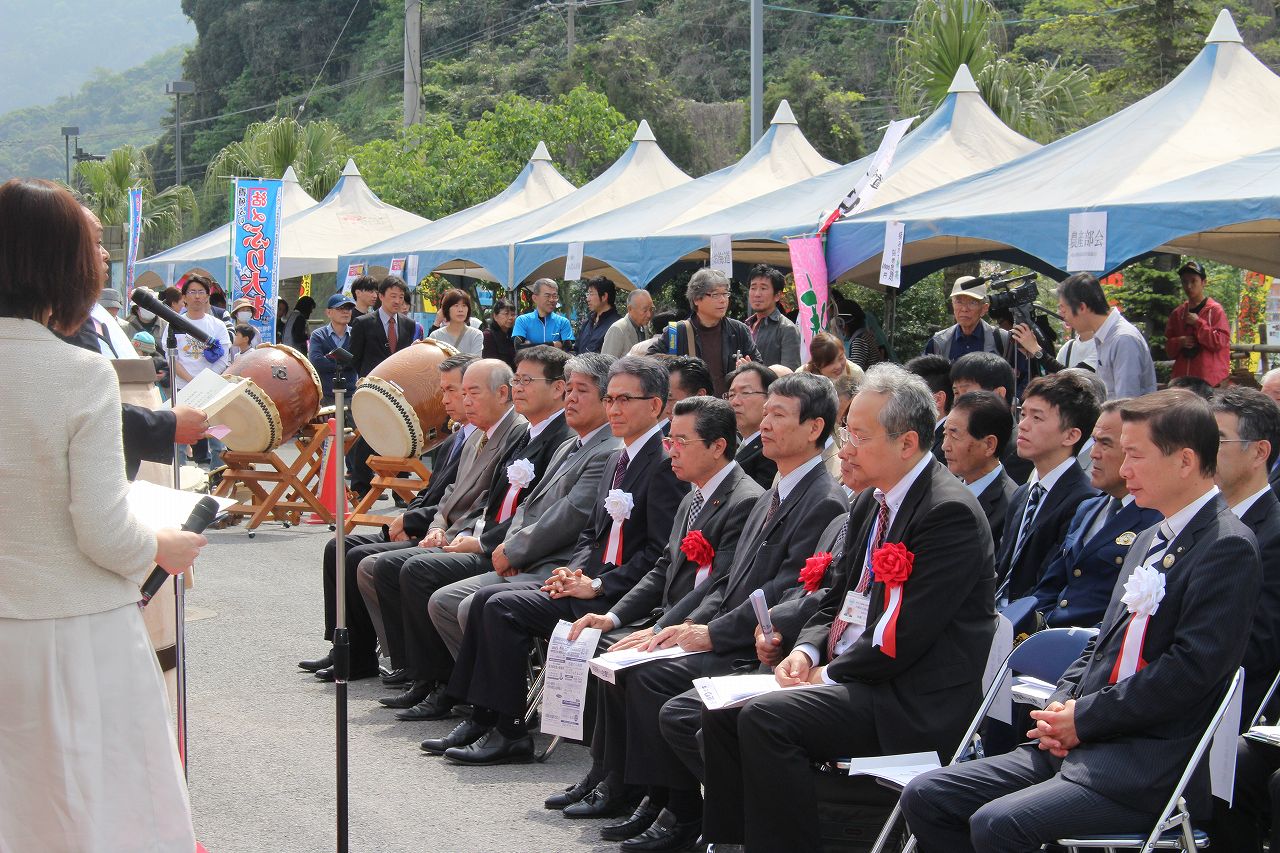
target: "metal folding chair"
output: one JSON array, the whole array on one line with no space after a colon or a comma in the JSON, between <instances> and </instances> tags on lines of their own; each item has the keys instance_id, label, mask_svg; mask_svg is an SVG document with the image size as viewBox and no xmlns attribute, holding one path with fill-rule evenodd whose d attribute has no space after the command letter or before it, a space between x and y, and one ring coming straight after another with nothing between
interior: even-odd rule
<instances>
[{"instance_id":1,"label":"metal folding chair","mask_svg":"<svg viewBox=\"0 0 1280 853\"><path fill-rule=\"evenodd\" d=\"M1183 793L1201 760L1210 747L1217 731L1235 695L1243 686L1244 670L1238 669L1226 689L1222 699L1185 767L1182 775L1149 835L1133 834L1093 835L1062 839L1056 843L1074 853L1084 849L1100 849L1108 851L1138 850L1142 853L1158 849L1171 849L1187 851L1208 847L1211 842L1206 832L1192 828Z\"/></svg>"},{"instance_id":2,"label":"metal folding chair","mask_svg":"<svg viewBox=\"0 0 1280 853\"><path fill-rule=\"evenodd\" d=\"M1074 628L1048 629L1031 635L1009 654L987 688L980 705L948 765L955 764L969 756L981 757L983 753L979 729L995 702L1000 698L1005 680L1010 674L1027 675L1043 681L1056 684L1068 667L1080 657L1090 640L1098 634L1096 629ZM901 812L900 804L895 806L872 848L872 853L886 853ZM914 836L908 834L902 853L911 853L916 847Z\"/></svg>"}]
</instances>

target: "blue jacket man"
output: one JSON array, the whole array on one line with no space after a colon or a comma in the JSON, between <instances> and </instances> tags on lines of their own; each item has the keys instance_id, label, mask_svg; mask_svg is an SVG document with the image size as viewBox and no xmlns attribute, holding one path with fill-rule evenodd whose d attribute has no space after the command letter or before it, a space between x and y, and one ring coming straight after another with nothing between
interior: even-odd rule
<instances>
[{"instance_id":1,"label":"blue jacket man","mask_svg":"<svg viewBox=\"0 0 1280 853\"><path fill-rule=\"evenodd\" d=\"M312 332L309 340L308 357L320 378L323 392L323 405L332 405L334 401L333 385L336 372L336 362L327 356L336 348L350 349L350 335L349 327L354 301L342 294L335 294L327 301L326 314L331 322ZM354 392L357 379L355 368L349 366L345 372L347 401Z\"/></svg>"}]
</instances>

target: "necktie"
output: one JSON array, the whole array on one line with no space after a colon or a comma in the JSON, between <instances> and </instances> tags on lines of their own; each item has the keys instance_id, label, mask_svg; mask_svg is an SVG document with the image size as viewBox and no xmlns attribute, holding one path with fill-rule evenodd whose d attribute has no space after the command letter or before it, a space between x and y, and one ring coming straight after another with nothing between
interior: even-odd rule
<instances>
[{"instance_id":1,"label":"necktie","mask_svg":"<svg viewBox=\"0 0 1280 853\"><path fill-rule=\"evenodd\" d=\"M762 525L762 529L768 526L779 508L781 503L780 494L776 487L771 490L771 500L770 505Z\"/></svg>"},{"instance_id":2,"label":"necktie","mask_svg":"<svg viewBox=\"0 0 1280 853\"><path fill-rule=\"evenodd\" d=\"M688 516L688 520L686 530L690 530L694 529L694 525L704 505L704 500L701 490L695 489Z\"/></svg>"},{"instance_id":3,"label":"necktie","mask_svg":"<svg viewBox=\"0 0 1280 853\"><path fill-rule=\"evenodd\" d=\"M872 581L871 564L871 555L884 544L889 524L889 510L885 496L878 491L873 494L879 505L876 524L876 531L860 577L855 589L855 594L866 594ZM836 648L842 636L851 624L837 614L830 629L827 647L828 663L836 658Z\"/></svg>"},{"instance_id":4,"label":"necktie","mask_svg":"<svg viewBox=\"0 0 1280 853\"><path fill-rule=\"evenodd\" d=\"M390 353L395 353L397 349L396 319L393 315L388 322L387 331L387 336Z\"/></svg>"},{"instance_id":5,"label":"necktie","mask_svg":"<svg viewBox=\"0 0 1280 853\"><path fill-rule=\"evenodd\" d=\"M831 552L833 556L833 562L837 562L842 558L844 544L847 536L848 524L846 523L840 527L833 542Z\"/></svg>"},{"instance_id":6,"label":"necktie","mask_svg":"<svg viewBox=\"0 0 1280 853\"><path fill-rule=\"evenodd\" d=\"M570 450L566 457L571 456L579 451L583 448L584 444L581 438L578 438L575 442L573 447Z\"/></svg>"},{"instance_id":7,"label":"necktie","mask_svg":"<svg viewBox=\"0 0 1280 853\"><path fill-rule=\"evenodd\" d=\"M1108 523L1116 517L1123 508L1123 503L1122 499L1116 497L1112 497L1109 503L1107 519Z\"/></svg>"},{"instance_id":8,"label":"necktie","mask_svg":"<svg viewBox=\"0 0 1280 853\"><path fill-rule=\"evenodd\" d=\"M448 459L446 464L452 463L457 457L463 444L465 444L465 437L460 434L455 436L452 444Z\"/></svg>"},{"instance_id":9,"label":"necktie","mask_svg":"<svg viewBox=\"0 0 1280 853\"><path fill-rule=\"evenodd\" d=\"M628 466L629 460L627 452L624 450L620 455L612 479L612 488L616 489L620 488Z\"/></svg>"},{"instance_id":10,"label":"necktie","mask_svg":"<svg viewBox=\"0 0 1280 853\"><path fill-rule=\"evenodd\" d=\"M1143 560L1142 565L1147 566L1152 564L1156 558L1160 556L1166 549L1169 543L1171 536L1165 524L1162 523L1158 528L1155 536Z\"/></svg>"},{"instance_id":11,"label":"necktie","mask_svg":"<svg viewBox=\"0 0 1280 853\"><path fill-rule=\"evenodd\" d=\"M1016 560L1022 549L1030 532L1030 528L1040 504L1047 491L1037 482L1032 486L1012 555L1013 559Z\"/></svg>"},{"instance_id":12,"label":"necktie","mask_svg":"<svg viewBox=\"0 0 1280 853\"><path fill-rule=\"evenodd\" d=\"M482 436L479 442L477 450L477 454L482 451L483 451L489 440L489 437L486 431Z\"/></svg>"}]
</instances>

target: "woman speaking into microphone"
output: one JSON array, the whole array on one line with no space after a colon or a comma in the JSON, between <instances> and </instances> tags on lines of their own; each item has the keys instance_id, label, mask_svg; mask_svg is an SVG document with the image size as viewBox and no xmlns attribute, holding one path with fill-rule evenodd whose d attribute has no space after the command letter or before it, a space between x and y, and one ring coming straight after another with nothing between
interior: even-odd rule
<instances>
[{"instance_id":1,"label":"woman speaking into microphone","mask_svg":"<svg viewBox=\"0 0 1280 853\"><path fill-rule=\"evenodd\" d=\"M107 359L63 343L50 329L68 333L80 328L99 294L103 256L80 205L67 191L48 181L12 180L0 185L0 363L7 365L0 416L0 657L5 674L0 695L0 851L193 853L195 845L185 785L169 720L162 678L138 607L139 587L155 563L174 574L191 566L205 537L173 529L151 532L129 512L121 436L121 408L116 375Z\"/></svg>"}]
</instances>

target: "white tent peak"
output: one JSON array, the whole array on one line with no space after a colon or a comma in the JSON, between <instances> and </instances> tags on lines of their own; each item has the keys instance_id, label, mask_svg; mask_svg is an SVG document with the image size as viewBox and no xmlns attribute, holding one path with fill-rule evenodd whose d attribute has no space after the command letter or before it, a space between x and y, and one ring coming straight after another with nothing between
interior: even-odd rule
<instances>
[{"instance_id":1,"label":"white tent peak","mask_svg":"<svg viewBox=\"0 0 1280 853\"><path fill-rule=\"evenodd\" d=\"M532 161L536 161L540 160L547 161L551 161L551 157L544 141L540 141L535 149L535 150L530 159Z\"/></svg>"},{"instance_id":2,"label":"white tent peak","mask_svg":"<svg viewBox=\"0 0 1280 853\"><path fill-rule=\"evenodd\" d=\"M1220 12L1212 29L1206 39L1205 44L1224 43L1232 43L1243 44L1242 38L1230 12L1224 8Z\"/></svg>"},{"instance_id":3,"label":"white tent peak","mask_svg":"<svg viewBox=\"0 0 1280 853\"><path fill-rule=\"evenodd\" d=\"M353 159L349 159L341 174L344 176L360 176L360 173Z\"/></svg>"},{"instance_id":4,"label":"white tent peak","mask_svg":"<svg viewBox=\"0 0 1280 853\"><path fill-rule=\"evenodd\" d=\"M656 142L656 138L647 120L642 119L640 122L632 140L634 142L639 142L643 141Z\"/></svg>"},{"instance_id":5,"label":"white tent peak","mask_svg":"<svg viewBox=\"0 0 1280 853\"><path fill-rule=\"evenodd\" d=\"M774 125L787 124L798 124L798 123L788 102L786 99L782 99L770 123Z\"/></svg>"},{"instance_id":6,"label":"white tent peak","mask_svg":"<svg viewBox=\"0 0 1280 853\"><path fill-rule=\"evenodd\" d=\"M948 90L949 93L978 93L979 90L975 80L967 64L962 63L957 70Z\"/></svg>"},{"instance_id":7,"label":"white tent peak","mask_svg":"<svg viewBox=\"0 0 1280 853\"><path fill-rule=\"evenodd\" d=\"M291 164L285 171L282 177L282 182L289 183L300 184L295 171Z\"/></svg>"}]
</instances>

